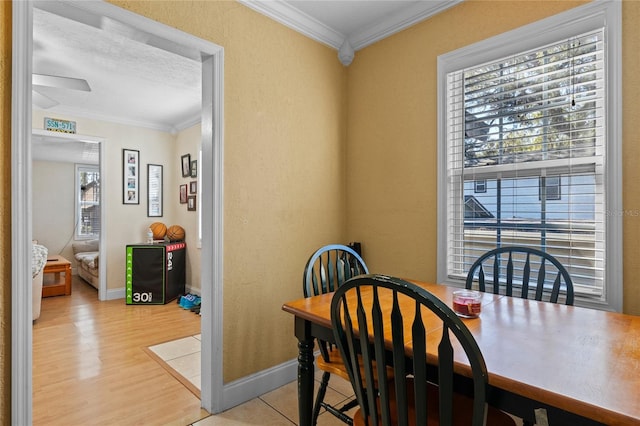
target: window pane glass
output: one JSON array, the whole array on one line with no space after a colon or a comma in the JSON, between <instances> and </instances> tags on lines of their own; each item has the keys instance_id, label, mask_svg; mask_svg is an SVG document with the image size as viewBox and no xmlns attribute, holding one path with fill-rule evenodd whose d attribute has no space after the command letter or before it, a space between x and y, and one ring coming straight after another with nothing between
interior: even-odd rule
<instances>
[{"instance_id":1,"label":"window pane glass","mask_svg":"<svg viewBox=\"0 0 640 426\"><path fill-rule=\"evenodd\" d=\"M464 71L465 151L464 167L473 167L576 157L596 156L596 129L602 114L598 101L603 95L604 80L603 59L603 30L490 64Z\"/></svg>"},{"instance_id":2,"label":"window pane glass","mask_svg":"<svg viewBox=\"0 0 640 426\"><path fill-rule=\"evenodd\" d=\"M496 247L514 245L534 247L553 254L570 271L577 292L602 295L604 286L605 225L604 204L604 116L604 31L598 30L593 32L486 64L453 72L448 74L448 114L449 236L449 276L461 278L479 255Z\"/></svg>"},{"instance_id":3,"label":"window pane glass","mask_svg":"<svg viewBox=\"0 0 640 426\"><path fill-rule=\"evenodd\" d=\"M99 237L101 220L100 215L100 179L98 167L78 167L78 176L79 188L78 201L77 237Z\"/></svg>"}]
</instances>

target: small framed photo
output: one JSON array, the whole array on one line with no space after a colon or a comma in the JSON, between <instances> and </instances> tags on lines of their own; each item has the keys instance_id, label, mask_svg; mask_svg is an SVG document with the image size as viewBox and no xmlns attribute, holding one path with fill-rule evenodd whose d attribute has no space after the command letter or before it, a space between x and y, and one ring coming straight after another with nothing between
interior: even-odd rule
<instances>
[{"instance_id":1,"label":"small framed photo","mask_svg":"<svg viewBox=\"0 0 640 426\"><path fill-rule=\"evenodd\" d=\"M196 194L197 192L197 181L194 181L190 182L190 188L189 190L190 194Z\"/></svg>"},{"instance_id":2,"label":"small framed photo","mask_svg":"<svg viewBox=\"0 0 640 426\"><path fill-rule=\"evenodd\" d=\"M196 195L189 195L188 198L187 210L190 211L196 211Z\"/></svg>"},{"instance_id":3,"label":"small framed photo","mask_svg":"<svg viewBox=\"0 0 640 426\"><path fill-rule=\"evenodd\" d=\"M197 160L192 160L191 163L190 177L195 178L197 177Z\"/></svg>"},{"instance_id":4,"label":"small framed photo","mask_svg":"<svg viewBox=\"0 0 640 426\"><path fill-rule=\"evenodd\" d=\"M181 156L182 172L182 176L185 177L190 177L191 173L191 165L190 154L186 154Z\"/></svg>"},{"instance_id":5,"label":"small framed photo","mask_svg":"<svg viewBox=\"0 0 640 426\"><path fill-rule=\"evenodd\" d=\"M180 203L182 204L187 203L187 184L184 184L180 185Z\"/></svg>"},{"instance_id":6,"label":"small framed photo","mask_svg":"<svg viewBox=\"0 0 640 426\"><path fill-rule=\"evenodd\" d=\"M139 204L140 193L139 180L140 164L139 151L135 150L123 149L123 204Z\"/></svg>"}]
</instances>

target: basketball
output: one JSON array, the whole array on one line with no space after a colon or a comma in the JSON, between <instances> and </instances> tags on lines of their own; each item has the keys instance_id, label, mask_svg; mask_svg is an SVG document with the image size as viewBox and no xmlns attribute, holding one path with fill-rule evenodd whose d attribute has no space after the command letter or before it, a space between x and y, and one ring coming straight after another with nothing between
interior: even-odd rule
<instances>
[{"instance_id":1,"label":"basketball","mask_svg":"<svg viewBox=\"0 0 640 426\"><path fill-rule=\"evenodd\" d=\"M167 230L167 229L166 225L160 222L153 222L149 227L149 229L151 229L153 235L153 239L155 240L159 240L164 238L166 234Z\"/></svg>"},{"instance_id":2,"label":"basketball","mask_svg":"<svg viewBox=\"0 0 640 426\"><path fill-rule=\"evenodd\" d=\"M178 225L172 225L167 229L166 234L166 236L168 240L172 242L175 241L179 241L184 240L185 236L185 229Z\"/></svg>"}]
</instances>

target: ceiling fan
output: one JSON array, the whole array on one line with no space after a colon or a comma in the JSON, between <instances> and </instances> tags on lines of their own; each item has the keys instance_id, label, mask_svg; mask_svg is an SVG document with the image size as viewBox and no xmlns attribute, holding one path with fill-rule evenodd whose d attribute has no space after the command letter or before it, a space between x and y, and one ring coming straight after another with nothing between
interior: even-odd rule
<instances>
[{"instance_id":1,"label":"ceiling fan","mask_svg":"<svg viewBox=\"0 0 640 426\"><path fill-rule=\"evenodd\" d=\"M90 92L91 88L86 80L76 78L33 73L32 76L32 100L35 105L43 109L47 109L55 106L59 104L59 102L44 94L39 91L39 88L44 87L49 87Z\"/></svg>"}]
</instances>

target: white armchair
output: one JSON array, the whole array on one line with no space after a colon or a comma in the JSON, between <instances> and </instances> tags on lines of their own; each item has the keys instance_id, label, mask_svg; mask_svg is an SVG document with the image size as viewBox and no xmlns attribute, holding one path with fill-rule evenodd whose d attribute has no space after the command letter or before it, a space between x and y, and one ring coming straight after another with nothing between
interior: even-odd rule
<instances>
[{"instance_id":1,"label":"white armchair","mask_svg":"<svg viewBox=\"0 0 640 426\"><path fill-rule=\"evenodd\" d=\"M42 295L43 275L43 271L47 260L48 252L47 248L41 245L33 244L32 253L32 277L33 293L32 297L33 305L33 321L37 320L40 316Z\"/></svg>"}]
</instances>

